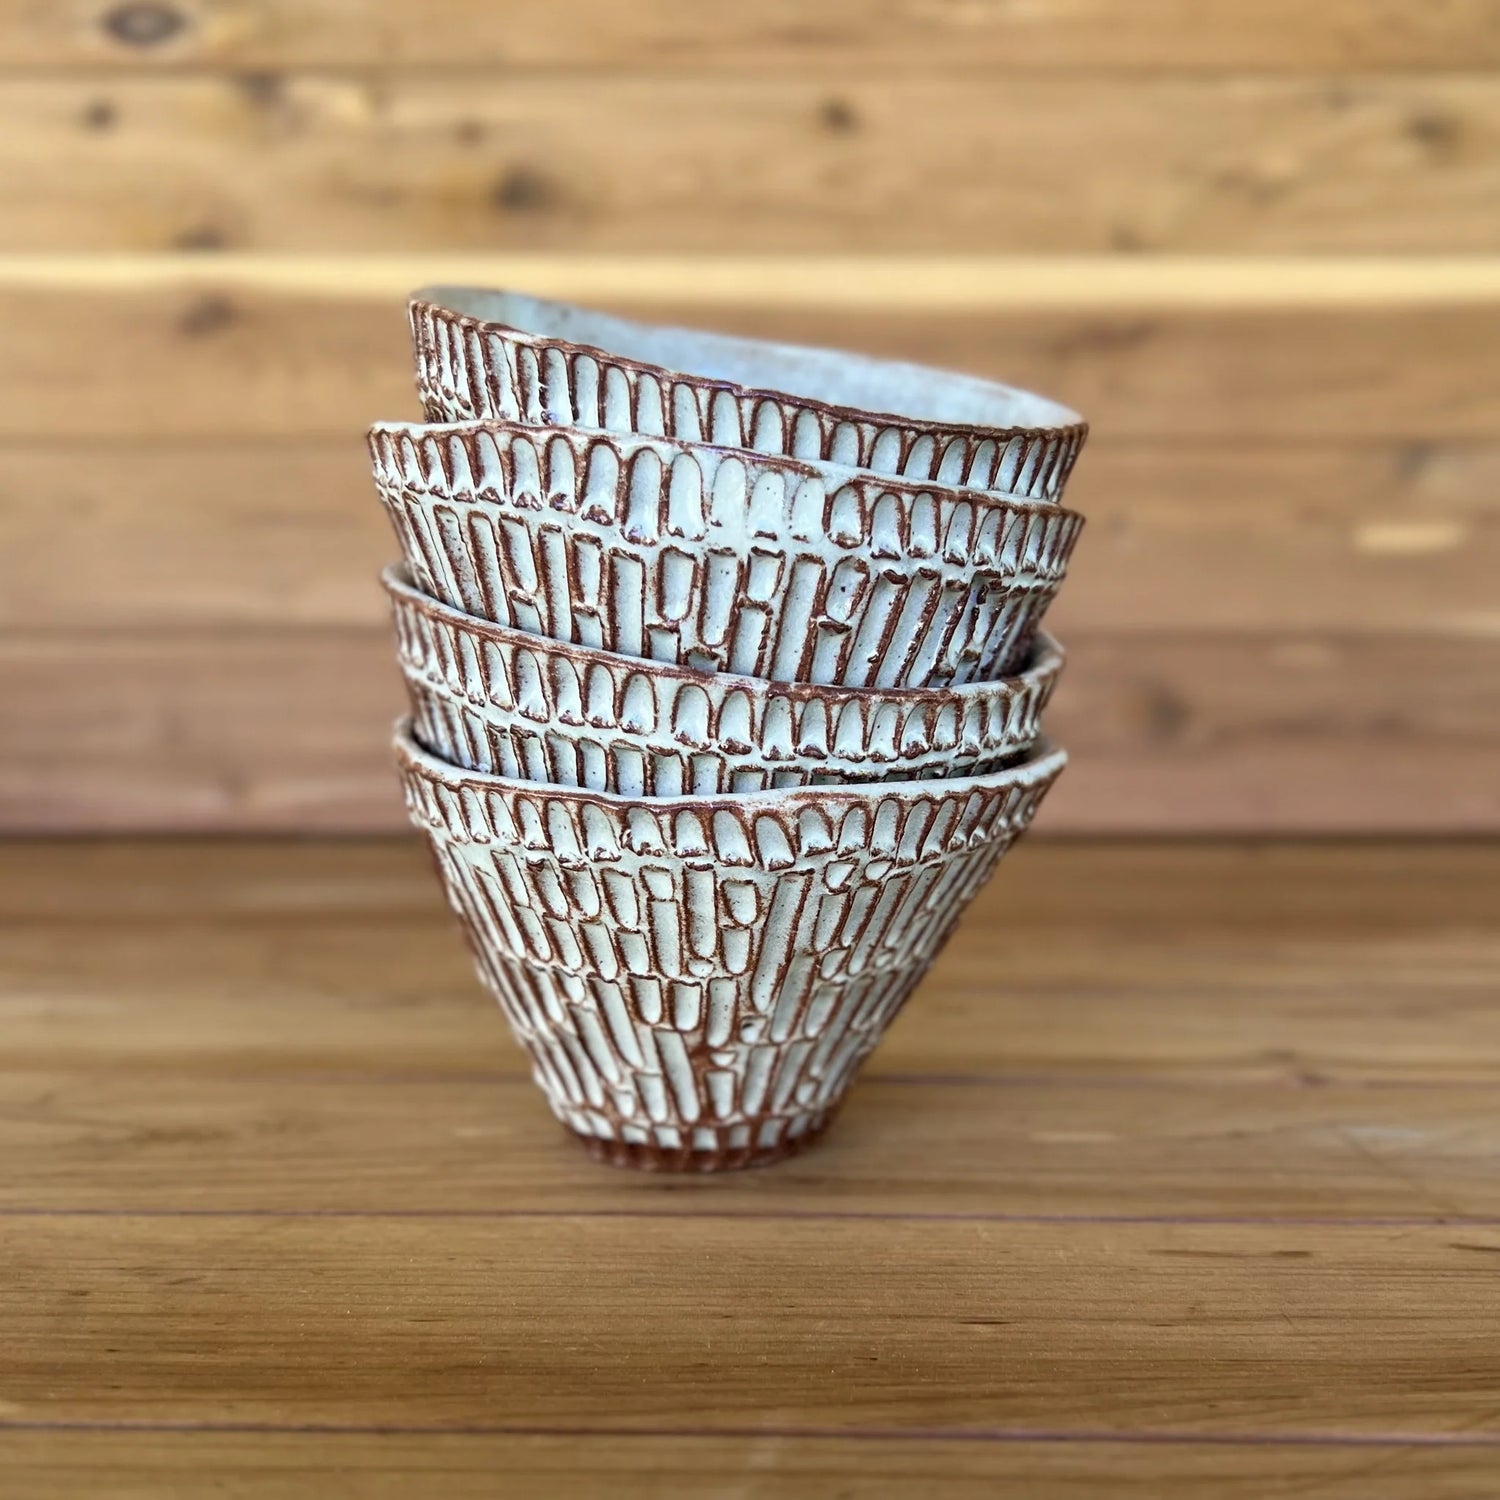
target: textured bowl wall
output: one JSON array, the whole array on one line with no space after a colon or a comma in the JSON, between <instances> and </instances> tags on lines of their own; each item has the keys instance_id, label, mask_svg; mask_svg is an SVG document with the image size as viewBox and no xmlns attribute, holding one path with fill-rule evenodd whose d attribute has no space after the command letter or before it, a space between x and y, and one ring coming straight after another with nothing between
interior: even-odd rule
<instances>
[{"instance_id":1,"label":"textured bowl wall","mask_svg":"<svg viewBox=\"0 0 1500 1500\"><path fill-rule=\"evenodd\" d=\"M609 1158L651 1166L713 1170L782 1156L818 1132L1000 856L1026 826L1065 762L1060 752L1045 752L1021 766L980 778L649 802L537 786L459 771L427 754L404 734L397 751L412 818L432 842L448 893L478 957L480 971L533 1059L535 1076L559 1118Z\"/></svg>"},{"instance_id":2,"label":"textured bowl wall","mask_svg":"<svg viewBox=\"0 0 1500 1500\"><path fill-rule=\"evenodd\" d=\"M1062 653L1043 635L1026 673L996 682L942 690L893 690L784 685L726 674L705 674L563 644L491 624L433 601L389 569L383 579L392 603L400 661L407 681L417 739L453 764L508 777L638 796L747 792L771 788L976 774L1001 767L1029 750L1040 735L1039 719L1062 667Z\"/></svg>"},{"instance_id":3,"label":"textured bowl wall","mask_svg":"<svg viewBox=\"0 0 1500 1500\"><path fill-rule=\"evenodd\" d=\"M537 635L707 671L850 686L946 686L1007 676L1026 658L1043 614L1062 580L1083 519L1055 504L916 485L824 465L639 436L528 428L517 424L442 427L378 424L370 433L373 473L408 563L422 589L469 613Z\"/></svg>"},{"instance_id":4,"label":"textured bowl wall","mask_svg":"<svg viewBox=\"0 0 1500 1500\"><path fill-rule=\"evenodd\" d=\"M948 372L845 354L645 325L523 296L454 288L447 304L418 295L410 309L420 391L429 421L495 419L653 434L833 462L914 479L1050 498L1060 496L1087 434L1076 412L1028 392ZM915 406L927 415L898 415Z\"/></svg>"}]
</instances>

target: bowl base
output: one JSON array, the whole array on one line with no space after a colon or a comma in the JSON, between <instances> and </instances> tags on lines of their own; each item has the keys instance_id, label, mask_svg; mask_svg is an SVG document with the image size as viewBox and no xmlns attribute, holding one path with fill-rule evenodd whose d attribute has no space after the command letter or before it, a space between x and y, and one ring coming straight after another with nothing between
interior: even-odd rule
<instances>
[{"instance_id":1,"label":"bowl base","mask_svg":"<svg viewBox=\"0 0 1500 1500\"><path fill-rule=\"evenodd\" d=\"M794 1136L786 1137L773 1144L701 1149L629 1142L570 1131L596 1161L613 1166L658 1173L699 1174L734 1171L771 1165L795 1155L818 1140L829 1126L836 1111L832 1107L812 1119L805 1129Z\"/></svg>"}]
</instances>

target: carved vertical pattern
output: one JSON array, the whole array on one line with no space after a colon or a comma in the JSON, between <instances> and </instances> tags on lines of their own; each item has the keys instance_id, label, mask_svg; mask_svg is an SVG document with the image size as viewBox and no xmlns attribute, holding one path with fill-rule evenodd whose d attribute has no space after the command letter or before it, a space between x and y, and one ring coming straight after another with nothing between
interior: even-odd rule
<instances>
[{"instance_id":1,"label":"carved vertical pattern","mask_svg":"<svg viewBox=\"0 0 1500 1500\"><path fill-rule=\"evenodd\" d=\"M445 607L387 574L400 661L406 677L418 740L453 764L504 776L637 796L672 796L976 774L1000 768L1029 750L1040 735L1039 721L1062 667L1062 654L1045 636L1025 674L949 690L811 688L725 674L709 675L572 646L507 629Z\"/></svg>"},{"instance_id":2,"label":"carved vertical pattern","mask_svg":"<svg viewBox=\"0 0 1500 1500\"><path fill-rule=\"evenodd\" d=\"M477 955L479 971L533 1060L534 1074L556 1115L606 1157L647 1166L709 1170L777 1159L814 1137L836 1110L858 1068L941 948L965 906L1030 819L1065 763L1059 751L991 776L878 788L832 788L715 799L627 800L461 772L426 755L403 737L397 749L409 809L432 843L449 898Z\"/></svg>"},{"instance_id":3,"label":"carved vertical pattern","mask_svg":"<svg viewBox=\"0 0 1500 1500\"><path fill-rule=\"evenodd\" d=\"M506 426L435 429L381 423L370 434L373 473L408 563L422 588L467 613L530 633L700 670L859 687L943 687L1003 677L1015 671L1032 648L1042 615L1061 583L1083 519L1062 507L822 469L783 457L686 447L659 439Z\"/></svg>"}]
</instances>

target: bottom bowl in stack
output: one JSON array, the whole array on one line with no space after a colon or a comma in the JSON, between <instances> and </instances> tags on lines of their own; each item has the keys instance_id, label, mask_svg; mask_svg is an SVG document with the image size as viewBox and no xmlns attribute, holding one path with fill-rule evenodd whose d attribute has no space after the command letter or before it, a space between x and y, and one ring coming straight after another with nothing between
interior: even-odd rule
<instances>
[{"instance_id":1,"label":"bottom bowl in stack","mask_svg":"<svg viewBox=\"0 0 1500 1500\"><path fill-rule=\"evenodd\" d=\"M650 798L525 781L456 767L417 743L408 721L397 733L397 756L411 817L430 840L448 896L474 949L481 977L500 1002L556 1115L603 1160L661 1170L713 1171L772 1162L809 1144L831 1120L858 1069L928 968L969 901L1031 818L1065 763L1063 752L1040 746L1018 765L972 777Z\"/></svg>"}]
</instances>

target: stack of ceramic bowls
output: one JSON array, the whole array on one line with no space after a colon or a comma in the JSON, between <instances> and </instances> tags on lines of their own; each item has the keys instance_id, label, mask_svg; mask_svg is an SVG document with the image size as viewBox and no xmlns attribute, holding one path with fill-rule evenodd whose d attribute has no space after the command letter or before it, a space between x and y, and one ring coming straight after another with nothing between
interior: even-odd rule
<instances>
[{"instance_id":1,"label":"stack of ceramic bowls","mask_svg":"<svg viewBox=\"0 0 1500 1500\"><path fill-rule=\"evenodd\" d=\"M1003 852L1027 825L1065 760L1041 740L1039 720L1063 661L1040 627L1082 523L1058 501L1086 431L1074 413L1025 392L919 367L637 324L503 292L442 288L417 295L411 310L426 424L380 423L369 434L374 476L405 558L385 575L413 712L397 737L408 806L433 847L450 900L556 1114L606 1160L658 1168L713 1170L775 1160L813 1140Z\"/></svg>"}]
</instances>

